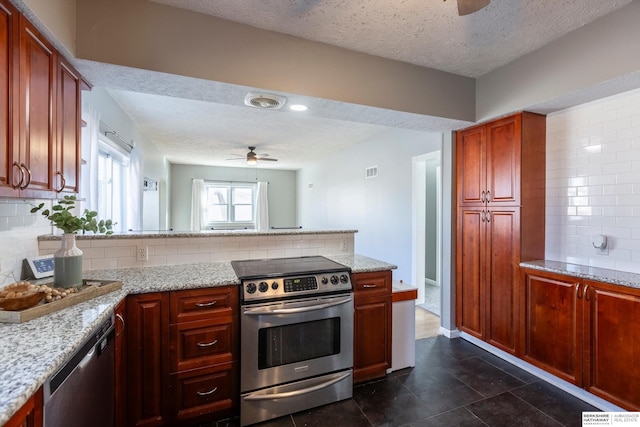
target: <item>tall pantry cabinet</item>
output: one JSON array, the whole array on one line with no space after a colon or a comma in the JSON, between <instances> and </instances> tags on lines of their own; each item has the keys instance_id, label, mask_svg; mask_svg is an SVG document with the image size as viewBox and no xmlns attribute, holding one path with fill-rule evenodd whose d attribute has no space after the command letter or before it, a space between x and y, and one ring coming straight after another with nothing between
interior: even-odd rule
<instances>
[{"instance_id":1,"label":"tall pantry cabinet","mask_svg":"<svg viewBox=\"0 0 640 427\"><path fill-rule=\"evenodd\" d=\"M456 132L457 221L456 250L456 322L460 330L512 354L516 353L518 341L519 262L544 258L545 202L545 144L546 116L525 112Z\"/></svg>"}]
</instances>

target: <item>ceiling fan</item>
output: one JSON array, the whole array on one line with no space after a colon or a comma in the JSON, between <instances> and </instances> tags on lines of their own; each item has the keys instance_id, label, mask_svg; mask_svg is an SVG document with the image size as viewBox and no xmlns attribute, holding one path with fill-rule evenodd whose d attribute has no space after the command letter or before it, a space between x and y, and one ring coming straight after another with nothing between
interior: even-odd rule
<instances>
[{"instance_id":1,"label":"ceiling fan","mask_svg":"<svg viewBox=\"0 0 640 427\"><path fill-rule=\"evenodd\" d=\"M490 2L490 0L457 0L457 3L459 16L467 15L478 11L487 6Z\"/></svg>"},{"instance_id":2,"label":"ceiling fan","mask_svg":"<svg viewBox=\"0 0 640 427\"><path fill-rule=\"evenodd\" d=\"M255 152L256 146L248 146L249 151L246 155L235 154L231 154L236 157L225 160L242 160L246 158L246 163L249 165L255 165L259 161L276 161L279 159L269 158L269 154L256 154Z\"/></svg>"}]
</instances>

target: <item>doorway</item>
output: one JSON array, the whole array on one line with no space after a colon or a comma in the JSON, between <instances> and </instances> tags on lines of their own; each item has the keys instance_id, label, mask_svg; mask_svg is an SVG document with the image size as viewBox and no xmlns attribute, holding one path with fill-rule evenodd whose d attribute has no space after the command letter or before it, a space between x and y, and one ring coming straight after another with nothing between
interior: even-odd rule
<instances>
[{"instance_id":1,"label":"doorway","mask_svg":"<svg viewBox=\"0 0 640 427\"><path fill-rule=\"evenodd\" d=\"M417 336L420 323L426 322L430 324L434 324L434 316L439 318L441 314L442 289L441 272L441 250L442 244L441 226L442 205L441 150L414 157L412 163L412 194L413 206L412 210L413 248L413 280L418 289L418 297L416 301L416 310L423 310L427 312L417 311L416 316Z\"/></svg>"}]
</instances>

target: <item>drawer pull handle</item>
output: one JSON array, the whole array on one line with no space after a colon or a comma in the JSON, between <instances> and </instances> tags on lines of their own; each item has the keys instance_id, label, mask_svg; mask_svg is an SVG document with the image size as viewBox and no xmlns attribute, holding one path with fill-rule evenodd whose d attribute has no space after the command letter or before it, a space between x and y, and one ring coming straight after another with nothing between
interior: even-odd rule
<instances>
[{"instance_id":1,"label":"drawer pull handle","mask_svg":"<svg viewBox=\"0 0 640 427\"><path fill-rule=\"evenodd\" d=\"M197 345L199 347L209 347L215 345L218 341L219 340L215 340L213 341L208 343L198 342Z\"/></svg>"},{"instance_id":2,"label":"drawer pull handle","mask_svg":"<svg viewBox=\"0 0 640 427\"><path fill-rule=\"evenodd\" d=\"M195 305L198 307L209 307L213 306L218 302L216 300L206 303L196 303Z\"/></svg>"},{"instance_id":3,"label":"drawer pull handle","mask_svg":"<svg viewBox=\"0 0 640 427\"><path fill-rule=\"evenodd\" d=\"M214 388L208 391L199 391L196 393L200 396L207 396L212 394L217 391L217 387L214 387Z\"/></svg>"},{"instance_id":4,"label":"drawer pull handle","mask_svg":"<svg viewBox=\"0 0 640 427\"><path fill-rule=\"evenodd\" d=\"M374 284L365 284L364 283L363 288L375 288L378 286Z\"/></svg>"}]
</instances>

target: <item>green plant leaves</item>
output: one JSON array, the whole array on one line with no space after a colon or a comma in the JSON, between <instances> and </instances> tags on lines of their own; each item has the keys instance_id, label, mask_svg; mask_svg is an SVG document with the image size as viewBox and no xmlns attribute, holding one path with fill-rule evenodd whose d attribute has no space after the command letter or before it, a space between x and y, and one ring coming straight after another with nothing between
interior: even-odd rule
<instances>
[{"instance_id":1,"label":"green plant leaves","mask_svg":"<svg viewBox=\"0 0 640 427\"><path fill-rule=\"evenodd\" d=\"M38 206L31 209L31 213L35 213L41 210L41 214L49 220L53 225L61 230L65 233L76 233L81 230L83 234L88 231L110 235L113 234L112 228L114 224L110 219L97 221L98 212L85 209L82 215L78 217L71 212L75 207L76 197L67 195L49 210L44 208L44 203L39 204Z\"/></svg>"}]
</instances>

